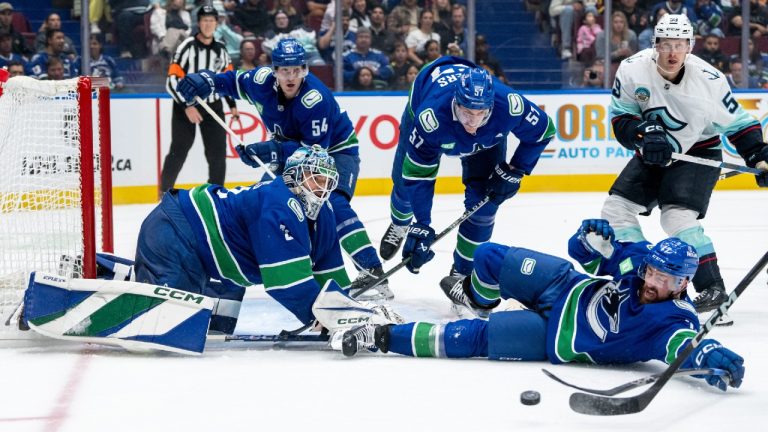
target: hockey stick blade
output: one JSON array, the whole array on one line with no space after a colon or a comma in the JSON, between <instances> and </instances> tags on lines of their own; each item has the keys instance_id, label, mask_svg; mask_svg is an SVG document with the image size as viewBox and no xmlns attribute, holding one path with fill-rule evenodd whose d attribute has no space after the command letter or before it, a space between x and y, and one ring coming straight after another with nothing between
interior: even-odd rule
<instances>
[{"instance_id":1,"label":"hockey stick blade","mask_svg":"<svg viewBox=\"0 0 768 432\"><path fill-rule=\"evenodd\" d=\"M432 243L433 245L450 233L453 229L470 217L491 199L487 196L470 209L465 211L457 220L452 223L437 235ZM409 262L411 258L407 257L391 269L383 274L375 281L369 285L362 288L350 297L356 298L371 289L379 285L393 274L405 266Z\"/></svg>"},{"instance_id":2,"label":"hockey stick blade","mask_svg":"<svg viewBox=\"0 0 768 432\"><path fill-rule=\"evenodd\" d=\"M614 396L632 389L651 384L657 380L662 375L660 373L640 378L618 386L608 389L592 389L578 386L574 384L567 382L545 369L541 369L543 373L550 378L566 386L588 393L607 396ZM706 369L683 369L675 372L674 376L709 375L726 376L728 372L721 369L708 368Z\"/></svg>"},{"instance_id":3,"label":"hockey stick blade","mask_svg":"<svg viewBox=\"0 0 768 432\"><path fill-rule=\"evenodd\" d=\"M570 397L569 404L572 410L582 414L603 416L614 415L623 415L636 413L645 409L669 380L712 329L719 318L728 312L730 307L768 263L768 252L766 252L732 291L728 297L701 327L697 334L660 376L650 388L635 396L617 398L580 392L573 393Z\"/></svg>"},{"instance_id":4,"label":"hockey stick blade","mask_svg":"<svg viewBox=\"0 0 768 432\"><path fill-rule=\"evenodd\" d=\"M286 342L329 342L329 334L306 335L292 334L278 335L255 334L253 335L229 335L224 337L224 340L228 342L234 341L257 342L271 342L275 343Z\"/></svg>"}]
</instances>

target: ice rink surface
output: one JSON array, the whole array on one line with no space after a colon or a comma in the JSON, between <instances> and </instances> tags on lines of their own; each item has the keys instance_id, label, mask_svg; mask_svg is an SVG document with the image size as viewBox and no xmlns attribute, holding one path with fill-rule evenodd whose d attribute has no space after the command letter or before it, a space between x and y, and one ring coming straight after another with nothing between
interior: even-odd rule
<instances>
[{"instance_id":1,"label":"ice rink surface","mask_svg":"<svg viewBox=\"0 0 768 432\"><path fill-rule=\"evenodd\" d=\"M0 349L0 431L254 431L568 431L721 431L762 430L768 415L768 278L763 271L732 308L733 327L715 329L709 334L745 358L746 376L742 388L722 393L698 379L674 378L642 413L620 417L589 417L572 412L568 406L569 389L545 377L540 370L544 366L567 380L592 388L608 388L665 369L661 362L612 367L503 362L483 360L420 359L367 353L348 360L318 344L290 345L238 342L210 342L200 358L166 354L133 354L118 349L81 344L56 344L44 347ZM605 195L601 193L520 194L501 207L492 240L565 256L567 240L584 218L598 216ZM768 192L715 192L704 227L715 243L723 275L730 290L768 248ZM450 268L455 232L433 247L438 255L415 276L403 269L389 281L396 295L393 305L407 320L442 321L456 319L437 284ZM270 333L299 326L257 287L250 290L237 330L241 333ZM132 257L139 225L152 205L115 207L116 254ZM358 197L352 202L377 246L388 223L388 200L384 197ZM461 215L463 208L460 195L439 195L434 203L433 226L438 232ZM663 239L656 212L641 222L650 241ZM523 406L519 401L521 391L538 390L542 399L538 406ZM385 270L397 262L385 263Z\"/></svg>"}]
</instances>

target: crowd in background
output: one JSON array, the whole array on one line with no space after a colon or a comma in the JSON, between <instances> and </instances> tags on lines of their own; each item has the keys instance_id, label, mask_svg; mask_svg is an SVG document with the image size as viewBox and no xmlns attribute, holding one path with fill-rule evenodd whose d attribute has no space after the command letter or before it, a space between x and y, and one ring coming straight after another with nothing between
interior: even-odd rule
<instances>
[{"instance_id":1,"label":"crowd in background","mask_svg":"<svg viewBox=\"0 0 768 432\"><path fill-rule=\"evenodd\" d=\"M280 39L290 37L297 39L306 50L311 69L332 86L332 68L335 61L335 0L91 0L88 14L91 32L90 47L92 75L110 77L118 90L125 85L120 69L121 59L158 59L167 63L181 42L197 31L196 13L204 4L211 4L219 13L215 39L223 43L237 68L246 70L271 64L270 52ZM345 90L407 90L422 66L443 55L465 56L467 51L467 10L463 0L342 0L343 65ZM78 34L66 35L61 29L61 18L56 12L49 15L32 41L14 28L10 21L25 21L9 1L0 4L0 67L9 66L13 74L21 73L41 79L61 79L80 75L80 59L71 38L80 39ZM507 82L500 62L492 56L486 38L478 33L475 45L475 60L500 80ZM106 44L113 47L116 59L103 53Z\"/></svg>"},{"instance_id":2,"label":"crowd in background","mask_svg":"<svg viewBox=\"0 0 768 432\"><path fill-rule=\"evenodd\" d=\"M768 50L768 8L765 0L750 0L751 13L746 23L750 28L749 55L746 61L740 57L740 36L745 22L742 18L740 0L617 0L613 2L610 16L605 16L604 0L525 0L528 10L533 11L540 29L551 34L551 41L563 61L576 62L583 65L583 74L577 86L602 88L606 71L614 74L621 61L637 52L651 47L653 40L653 28L660 17L668 13L688 15L695 31L696 41L693 52L727 75L730 85L735 88L768 88L768 72L764 66L768 58L761 51L761 47ZM611 25L609 47L606 51L604 25ZM749 73L749 82L741 82L741 69L746 66Z\"/></svg>"}]
</instances>

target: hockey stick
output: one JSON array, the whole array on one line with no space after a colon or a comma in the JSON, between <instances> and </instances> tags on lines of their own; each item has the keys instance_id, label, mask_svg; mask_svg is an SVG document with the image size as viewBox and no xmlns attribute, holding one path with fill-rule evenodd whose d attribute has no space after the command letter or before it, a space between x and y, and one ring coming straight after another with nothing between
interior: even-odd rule
<instances>
[{"instance_id":1,"label":"hockey stick","mask_svg":"<svg viewBox=\"0 0 768 432\"><path fill-rule=\"evenodd\" d=\"M490 197L486 197L469 210L467 210L455 221L438 234L432 244L436 243L443 238L456 227L470 217L489 201ZM411 259L411 257L407 257L391 269L383 274L378 279L368 286L362 288L351 296L353 299L358 297L367 291L379 285L390 276L402 268L406 266Z\"/></svg>"},{"instance_id":2,"label":"hockey stick","mask_svg":"<svg viewBox=\"0 0 768 432\"><path fill-rule=\"evenodd\" d=\"M718 180L722 180L727 179L733 177L737 175L743 174L743 172L734 170L730 171L723 173L722 172L718 178Z\"/></svg>"},{"instance_id":3,"label":"hockey stick","mask_svg":"<svg viewBox=\"0 0 768 432\"><path fill-rule=\"evenodd\" d=\"M759 168L753 168L741 165L702 158L680 153L672 153L672 159L684 161L719 168L726 168L745 173L750 173L756 175L762 174L766 171L768 171L768 164L762 161L758 163Z\"/></svg>"},{"instance_id":4,"label":"hockey stick","mask_svg":"<svg viewBox=\"0 0 768 432\"><path fill-rule=\"evenodd\" d=\"M276 343L283 342L328 342L330 338L328 334L306 335L295 334L291 335L289 334L285 335L281 334L276 335L258 334L251 335L228 335L223 338L227 342L235 341L256 342L272 342Z\"/></svg>"},{"instance_id":5,"label":"hockey stick","mask_svg":"<svg viewBox=\"0 0 768 432\"><path fill-rule=\"evenodd\" d=\"M195 101L206 111L207 111L216 122L237 141L239 145L245 146L245 144L236 133L230 129L226 124L210 107L207 102L198 96L195 96ZM249 155L251 159L258 163L261 167L265 169L266 173L273 179L275 179L275 175L257 156L253 155Z\"/></svg>"},{"instance_id":6,"label":"hockey stick","mask_svg":"<svg viewBox=\"0 0 768 432\"><path fill-rule=\"evenodd\" d=\"M571 387L584 392L600 395L609 396L613 396L629 390L656 382L662 374L660 373L637 379L621 385L608 389L593 389L581 387L571 383L567 382L545 369L541 371L550 378L566 386ZM709 375L725 376L730 375L726 370L711 368L705 369L682 369L675 372L673 376Z\"/></svg>"},{"instance_id":7,"label":"hockey stick","mask_svg":"<svg viewBox=\"0 0 768 432\"><path fill-rule=\"evenodd\" d=\"M635 396L630 397L616 398L577 392L570 396L569 404L571 409L579 413L591 415L620 415L637 413L646 408L658 393L712 329L719 318L727 312L736 300L768 263L768 252L766 252L739 283L724 302L712 314L702 326L697 334L660 376L656 382L647 390Z\"/></svg>"}]
</instances>

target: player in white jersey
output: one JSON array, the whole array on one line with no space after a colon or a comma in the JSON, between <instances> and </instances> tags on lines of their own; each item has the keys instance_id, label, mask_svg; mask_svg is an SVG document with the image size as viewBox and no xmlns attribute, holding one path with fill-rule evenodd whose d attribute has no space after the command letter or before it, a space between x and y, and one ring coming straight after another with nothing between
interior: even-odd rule
<instances>
[{"instance_id":1,"label":"player in white jersey","mask_svg":"<svg viewBox=\"0 0 768 432\"><path fill-rule=\"evenodd\" d=\"M718 161L722 160L721 134L727 137L749 166L768 169L768 146L764 143L760 124L739 105L722 73L691 53L695 40L692 27L686 15L667 14L660 19L654 30L654 45L625 60L620 64L612 91L610 111L614 133L621 145L636 152L635 156L623 170L611 188L602 210L603 218L608 219L616 231L616 240L638 242L644 240L637 215L648 215L655 206L661 207L661 226L670 237L678 237L696 248L701 261L693 280L694 287L699 294L694 303L699 314L715 309L727 298L714 247L710 238L705 235L699 220L705 217L712 191L719 177L718 168L685 162L672 162L672 152L684 153ZM768 171L756 176L759 187L768 187Z\"/></svg>"}]
</instances>

